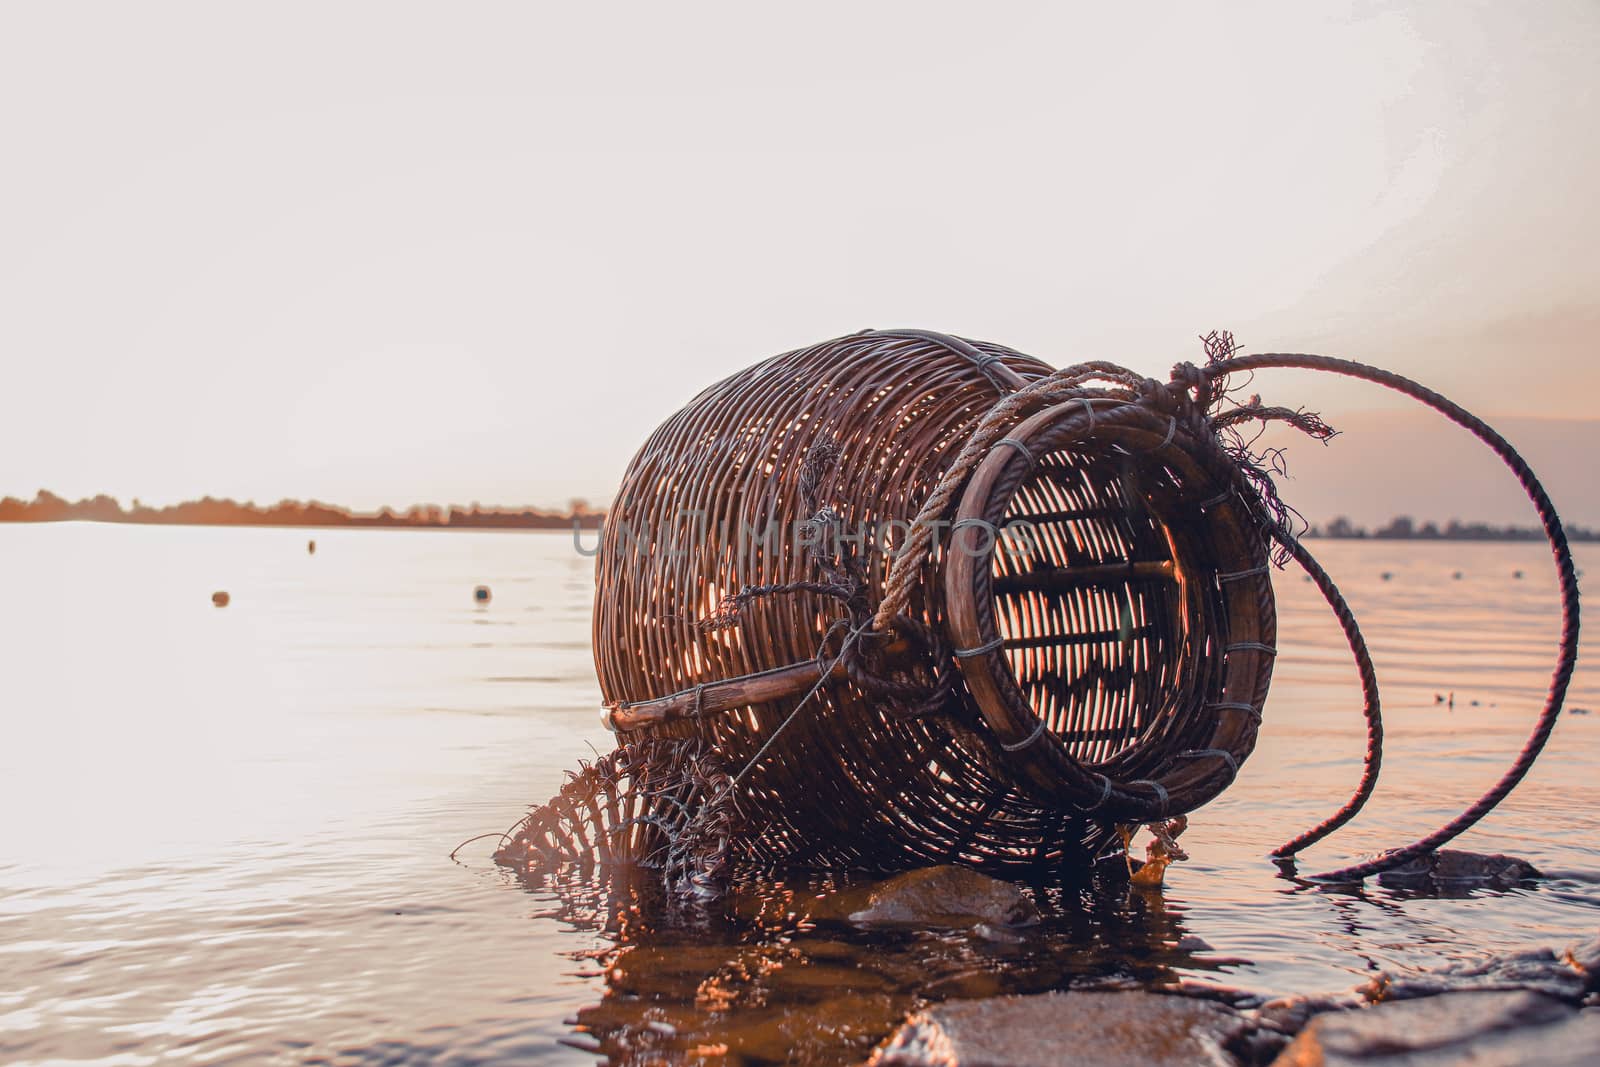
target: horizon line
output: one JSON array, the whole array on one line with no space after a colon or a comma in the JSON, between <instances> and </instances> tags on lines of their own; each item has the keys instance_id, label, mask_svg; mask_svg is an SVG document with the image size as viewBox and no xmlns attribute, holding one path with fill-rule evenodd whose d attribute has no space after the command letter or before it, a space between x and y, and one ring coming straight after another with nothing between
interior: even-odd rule
<instances>
[{"instance_id":1,"label":"horizon line","mask_svg":"<svg viewBox=\"0 0 1600 1067\"><path fill-rule=\"evenodd\" d=\"M574 498L564 511L531 505L471 505L415 503L401 509L386 505L367 512L320 501L285 498L264 507L248 501L208 496L157 507L142 504L136 496L127 510L117 498L103 493L73 501L41 488L30 502L8 495L0 499L0 523L39 523L65 521L92 521L118 524L242 526L499 529L561 529L599 525L609 509L592 507L585 499ZM1481 520L1464 520L1454 517L1441 522L1401 513L1369 529L1340 514L1320 523L1307 522L1303 537L1322 539L1403 539L1428 540L1530 539L1544 536L1540 526L1498 525ZM1565 527L1573 540L1600 540L1600 533L1574 523Z\"/></svg>"}]
</instances>

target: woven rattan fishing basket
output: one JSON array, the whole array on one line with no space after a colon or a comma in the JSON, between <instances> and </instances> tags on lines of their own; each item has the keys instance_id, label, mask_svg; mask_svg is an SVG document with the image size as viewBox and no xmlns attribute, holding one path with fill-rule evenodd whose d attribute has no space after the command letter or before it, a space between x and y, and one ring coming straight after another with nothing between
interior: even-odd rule
<instances>
[{"instance_id":1,"label":"woven rattan fishing basket","mask_svg":"<svg viewBox=\"0 0 1600 1067\"><path fill-rule=\"evenodd\" d=\"M609 725L639 754L675 744L725 773L731 858L737 864L891 869L942 861L991 868L1047 868L1094 853L1115 822L1146 822L1188 811L1217 795L1252 749L1271 670L1275 624L1265 536L1240 485L1238 468L1209 429L1135 397L1078 395L1029 413L984 449L943 516L918 518L986 414L1053 369L1008 348L917 331L868 331L765 360L708 388L651 435L630 466L608 515L598 563L593 644ZM911 574L890 575L918 523L933 530L932 545ZM903 587L904 606L874 631L890 580Z\"/></svg>"},{"instance_id":2,"label":"woven rattan fishing basket","mask_svg":"<svg viewBox=\"0 0 1600 1067\"><path fill-rule=\"evenodd\" d=\"M1524 459L1490 426L1431 389L1386 370L1332 357L1295 353L1238 354L1230 334L1207 335L1205 365L1179 363L1166 383L1099 361L1057 369L1004 347L919 330L865 331L763 361L708 388L653 433L631 464L606 519L597 568L593 647L615 745L502 836L497 858L531 872L589 863L658 866L669 888L716 896L739 871L803 868L890 870L947 862L1012 873L1076 870L1142 825L1175 857L1176 817L1207 803L1232 782L1255 743L1277 648L1270 564L1295 560L1327 600L1348 640L1361 682L1368 745L1360 785L1342 809L1271 853L1286 862L1351 819L1373 793L1383 754L1377 675L1357 623L1333 581L1301 543L1273 484L1277 453L1255 454L1239 428L1279 420L1323 442L1334 433L1316 414L1237 399L1229 378L1271 368L1310 369L1366 380L1416 399L1472 433L1506 463L1534 505L1554 553L1563 607L1560 652L1544 709L1525 748L1494 787L1449 823L1414 843L1319 878L1353 881L1426 855L1480 820L1526 776L1558 718L1575 663L1579 619L1576 571L1556 509Z\"/></svg>"}]
</instances>

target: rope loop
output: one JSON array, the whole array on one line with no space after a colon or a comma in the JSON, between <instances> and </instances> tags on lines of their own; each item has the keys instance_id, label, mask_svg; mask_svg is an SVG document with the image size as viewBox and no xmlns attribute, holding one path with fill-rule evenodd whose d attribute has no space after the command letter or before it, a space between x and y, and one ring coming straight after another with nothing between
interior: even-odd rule
<instances>
[{"instance_id":1,"label":"rope loop","mask_svg":"<svg viewBox=\"0 0 1600 1067\"><path fill-rule=\"evenodd\" d=\"M912 646L912 652L893 660L860 640L845 650L842 662L849 680L863 691L883 700L897 719L919 718L943 711L955 690L957 675L954 653L934 628L903 614L895 620L894 633Z\"/></svg>"},{"instance_id":2,"label":"rope loop","mask_svg":"<svg viewBox=\"0 0 1600 1067\"><path fill-rule=\"evenodd\" d=\"M1046 730L1045 723L1041 719L1033 732L1020 742L1012 743L1002 743L1001 747L1008 752L1016 752L1028 748L1042 737Z\"/></svg>"},{"instance_id":3,"label":"rope loop","mask_svg":"<svg viewBox=\"0 0 1600 1067\"><path fill-rule=\"evenodd\" d=\"M1037 466L1038 459L1035 455L1023 442L1008 436L999 439L996 443L997 447L1002 445L1011 447L1023 456L1030 469Z\"/></svg>"},{"instance_id":4,"label":"rope loop","mask_svg":"<svg viewBox=\"0 0 1600 1067\"><path fill-rule=\"evenodd\" d=\"M1410 397L1470 432L1509 468L1535 509L1553 553L1560 591L1562 625L1556 662L1545 703L1524 746L1498 782L1453 820L1410 845L1388 851L1369 861L1314 876L1317 881L1349 883L1398 867L1432 852L1464 832L1493 810L1524 778L1544 748L1560 714L1576 664L1580 623L1579 592L1569 541L1551 499L1525 459L1487 423L1435 391L1398 374L1352 361L1302 353L1236 354L1229 335L1202 372L1214 393L1230 375L1270 368L1311 369L1369 381ZM1344 629L1361 675L1368 732L1368 749L1361 782L1351 800L1334 816L1272 852L1273 857L1285 860L1344 824L1363 807L1375 787L1382 756L1382 728L1375 674L1365 644L1348 605L1332 581L1282 522L1268 521L1267 530L1288 556L1297 560L1316 583ZM1313 416L1297 413L1286 419L1324 441L1333 431Z\"/></svg>"},{"instance_id":5,"label":"rope loop","mask_svg":"<svg viewBox=\"0 0 1600 1067\"><path fill-rule=\"evenodd\" d=\"M1111 796L1113 789L1113 784L1110 778L1103 773L1099 775L1102 785L1101 793L1095 802L1089 806L1080 810L1086 814L1099 810Z\"/></svg>"},{"instance_id":6,"label":"rope loop","mask_svg":"<svg viewBox=\"0 0 1600 1067\"><path fill-rule=\"evenodd\" d=\"M1173 366L1171 374L1171 384L1178 387L1186 394L1192 393L1194 400L1202 403L1211 385L1212 378L1206 371L1187 361L1181 361Z\"/></svg>"},{"instance_id":7,"label":"rope loop","mask_svg":"<svg viewBox=\"0 0 1600 1067\"><path fill-rule=\"evenodd\" d=\"M1176 412L1182 397L1174 392L1167 383L1146 377L1139 382L1139 399L1141 403L1161 413L1170 415Z\"/></svg>"},{"instance_id":8,"label":"rope loop","mask_svg":"<svg viewBox=\"0 0 1600 1067\"><path fill-rule=\"evenodd\" d=\"M1128 784L1132 785L1140 785L1149 787L1156 795L1155 814L1157 818L1164 818L1171 798L1166 788L1160 783L1151 779L1140 779Z\"/></svg>"},{"instance_id":9,"label":"rope loop","mask_svg":"<svg viewBox=\"0 0 1600 1067\"><path fill-rule=\"evenodd\" d=\"M1230 780L1237 777L1239 769L1239 762L1232 752L1224 749L1209 748L1198 750L1189 750L1178 753L1176 758L1185 759L1215 758L1224 762L1230 773Z\"/></svg>"}]
</instances>

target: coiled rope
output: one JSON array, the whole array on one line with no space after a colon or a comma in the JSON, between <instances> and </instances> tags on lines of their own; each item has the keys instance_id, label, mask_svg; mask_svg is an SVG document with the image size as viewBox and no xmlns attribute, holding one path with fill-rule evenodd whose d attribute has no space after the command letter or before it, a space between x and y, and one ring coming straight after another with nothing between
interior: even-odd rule
<instances>
[{"instance_id":1,"label":"coiled rope","mask_svg":"<svg viewBox=\"0 0 1600 1067\"><path fill-rule=\"evenodd\" d=\"M1311 354L1268 353L1227 357L1200 368L1181 363L1174 370L1174 380L1214 382L1230 374L1273 368L1311 369L1361 379L1393 389L1441 413L1488 446L1512 472L1533 505L1552 549L1560 590L1562 625L1557 659L1546 701L1532 732L1513 763L1491 789L1449 823L1409 845L1385 852L1371 860L1313 876L1316 881L1353 882L1406 864L1443 846L1478 822L1508 796L1525 777L1544 748L1560 714L1576 663L1580 620L1577 575L1566 533L1546 490L1522 456L1490 425L1435 391L1395 373L1353 361ZM1361 671L1368 727L1368 750L1361 784L1352 799L1329 820L1273 851L1272 856L1287 859L1345 823L1362 808L1375 786L1381 758L1381 717L1372 665L1346 603L1316 561L1279 525L1271 532L1313 578L1344 627Z\"/></svg>"}]
</instances>

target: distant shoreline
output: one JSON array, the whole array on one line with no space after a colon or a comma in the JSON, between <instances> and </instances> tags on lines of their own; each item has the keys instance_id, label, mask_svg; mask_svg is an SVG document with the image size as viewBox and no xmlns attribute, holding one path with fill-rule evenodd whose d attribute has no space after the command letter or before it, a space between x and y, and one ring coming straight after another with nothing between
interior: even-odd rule
<instances>
[{"instance_id":1,"label":"distant shoreline","mask_svg":"<svg viewBox=\"0 0 1600 1067\"><path fill-rule=\"evenodd\" d=\"M209 497L158 508L145 507L136 500L126 510L116 499L103 495L72 502L41 489L32 502L10 497L0 498L0 524L87 521L114 524L317 529L498 530L591 531L600 528L606 513L575 499L565 512L535 508L483 508L418 504L401 511L386 507L374 512L359 512L315 501L285 500L269 507ZM1419 524L1409 516L1400 516L1370 531L1341 516L1324 525L1312 525L1303 536L1308 539L1431 542L1543 542L1546 534L1540 527L1501 526L1453 519L1442 525L1431 521ZM1600 531L1570 524L1564 528L1570 542L1600 542Z\"/></svg>"},{"instance_id":2,"label":"distant shoreline","mask_svg":"<svg viewBox=\"0 0 1600 1067\"><path fill-rule=\"evenodd\" d=\"M324 529L351 528L459 530L546 530L597 529L605 513L576 500L566 512L532 508L492 508L427 505L415 505L402 512L389 508L363 513L315 501L285 500L268 507L209 497L158 508L145 507L136 500L127 510L116 499L103 495L72 502L42 489L31 502L11 497L0 498L0 523L33 523L80 521L135 525L230 526Z\"/></svg>"},{"instance_id":3,"label":"distant shoreline","mask_svg":"<svg viewBox=\"0 0 1600 1067\"><path fill-rule=\"evenodd\" d=\"M1302 540L1337 541L1357 541L1455 544L1472 543L1532 543L1545 544L1548 540L1542 530L1526 530L1518 529L1512 532L1487 535L1435 536L1428 537L1392 535L1369 533L1358 535L1339 536L1322 533L1309 533L1302 535ZM1591 543L1600 541L1600 532L1581 527L1564 527L1568 541L1575 543Z\"/></svg>"},{"instance_id":4,"label":"distant shoreline","mask_svg":"<svg viewBox=\"0 0 1600 1067\"><path fill-rule=\"evenodd\" d=\"M1411 542L1544 542L1547 538L1543 527L1494 526L1486 523L1464 523L1453 518L1442 527L1431 521L1418 525L1410 516L1400 516L1370 532L1344 517L1337 518L1324 527L1312 526L1303 536L1309 539L1406 541ZM1600 542L1600 532L1574 524L1563 527L1568 540L1574 542Z\"/></svg>"},{"instance_id":5,"label":"distant shoreline","mask_svg":"<svg viewBox=\"0 0 1600 1067\"><path fill-rule=\"evenodd\" d=\"M157 521L129 519L112 520L74 516L49 519L0 519L0 525L45 525L76 522L103 525L305 530L331 530L348 529L434 532L572 533L574 517L567 517L556 523L524 524L520 523L436 524L367 522L245 522ZM1477 536L1404 536L1370 533L1355 535L1333 535L1307 532L1302 539L1323 541L1436 543L1441 545L1471 543L1545 543L1543 531L1517 530L1511 533ZM1570 527L1566 530L1569 542L1577 543L1600 543L1600 532L1580 527ZM582 518L578 529L584 532L596 532L604 516L590 515Z\"/></svg>"},{"instance_id":6,"label":"distant shoreline","mask_svg":"<svg viewBox=\"0 0 1600 1067\"><path fill-rule=\"evenodd\" d=\"M348 529L408 532L492 532L515 533L573 533L572 520L556 525L484 524L480 525L355 523L313 522L269 522L263 523L227 522L114 520L73 516L64 518L11 520L0 519L0 528L7 526L42 526L71 523L81 523L108 526L197 528L218 529L231 528L248 529L315 530L323 531ZM598 519L585 519L578 529L585 533L594 533L599 530Z\"/></svg>"}]
</instances>

